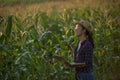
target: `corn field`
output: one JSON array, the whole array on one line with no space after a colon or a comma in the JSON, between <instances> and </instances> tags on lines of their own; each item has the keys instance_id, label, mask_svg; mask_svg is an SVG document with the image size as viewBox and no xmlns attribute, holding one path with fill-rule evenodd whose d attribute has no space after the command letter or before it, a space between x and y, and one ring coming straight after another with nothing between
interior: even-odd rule
<instances>
[{"instance_id":1,"label":"corn field","mask_svg":"<svg viewBox=\"0 0 120 80\"><path fill-rule=\"evenodd\" d=\"M33 14L30 13L25 15L25 17L17 16L13 14L11 14L6 17L0 17L0 71L0 80L74 80L74 74L75 72L73 68L66 67L57 60L52 58L52 55L59 55L63 57L70 62L73 62L73 52L68 48L72 47L74 49L77 44L77 38L74 34L74 27L73 20L85 19L91 22L94 40L95 42L94 55L93 60L94 58L94 70L95 80L120 80L120 10L116 9L113 7L108 8L104 9L105 8L99 8L91 9L87 7L83 9L76 8L72 9L65 9L61 12L56 12L58 11L54 10L49 14L45 12L36 12Z\"/></svg>"}]
</instances>

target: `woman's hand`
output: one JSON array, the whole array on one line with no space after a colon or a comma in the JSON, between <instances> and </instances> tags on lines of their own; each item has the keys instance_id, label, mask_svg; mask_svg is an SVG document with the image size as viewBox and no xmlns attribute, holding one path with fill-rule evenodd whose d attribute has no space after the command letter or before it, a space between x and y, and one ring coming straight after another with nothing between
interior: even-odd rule
<instances>
[{"instance_id":1,"label":"woman's hand","mask_svg":"<svg viewBox=\"0 0 120 80\"><path fill-rule=\"evenodd\" d=\"M63 62L64 66L69 67L71 67L71 64L68 62Z\"/></svg>"}]
</instances>

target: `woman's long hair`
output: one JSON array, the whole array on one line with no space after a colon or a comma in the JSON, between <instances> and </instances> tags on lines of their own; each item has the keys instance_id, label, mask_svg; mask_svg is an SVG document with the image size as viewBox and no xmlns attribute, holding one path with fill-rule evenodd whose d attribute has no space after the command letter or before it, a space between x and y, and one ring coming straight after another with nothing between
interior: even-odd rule
<instances>
[{"instance_id":1,"label":"woman's long hair","mask_svg":"<svg viewBox=\"0 0 120 80\"><path fill-rule=\"evenodd\" d=\"M94 45L93 34L89 32L86 30L86 34L88 37L88 38L90 41L94 49Z\"/></svg>"},{"instance_id":2,"label":"woman's long hair","mask_svg":"<svg viewBox=\"0 0 120 80\"><path fill-rule=\"evenodd\" d=\"M87 31L85 28L85 26L84 28L82 24L78 24L82 26L82 28L86 30L86 34L85 32L86 36L88 36L88 38L91 43L94 49L94 43L93 36L92 32Z\"/></svg>"}]
</instances>

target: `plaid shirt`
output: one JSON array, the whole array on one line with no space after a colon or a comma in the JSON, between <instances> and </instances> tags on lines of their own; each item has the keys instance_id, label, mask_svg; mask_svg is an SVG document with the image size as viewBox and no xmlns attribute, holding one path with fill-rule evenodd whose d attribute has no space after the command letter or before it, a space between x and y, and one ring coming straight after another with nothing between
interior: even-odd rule
<instances>
[{"instance_id":1,"label":"plaid shirt","mask_svg":"<svg viewBox=\"0 0 120 80\"><path fill-rule=\"evenodd\" d=\"M76 67L76 71L79 72L92 72L93 70L92 59L93 53L93 49L92 45L89 40L90 39L87 39L81 43L81 46L79 50L77 52L78 45L75 49L74 54L74 62L75 62L79 63L77 62L81 63L85 63L86 65L86 66L82 68Z\"/></svg>"}]
</instances>

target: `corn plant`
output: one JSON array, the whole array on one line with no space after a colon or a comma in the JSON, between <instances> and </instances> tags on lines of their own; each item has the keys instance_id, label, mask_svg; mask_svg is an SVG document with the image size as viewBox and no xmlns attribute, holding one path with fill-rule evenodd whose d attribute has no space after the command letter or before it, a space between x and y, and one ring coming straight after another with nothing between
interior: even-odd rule
<instances>
[{"instance_id":1,"label":"corn plant","mask_svg":"<svg viewBox=\"0 0 120 80\"><path fill-rule=\"evenodd\" d=\"M79 8L71 9L66 9L62 12L57 12L53 10L49 15L45 12L37 12L34 14L26 14L26 17L17 16L13 15L9 15L8 17L3 17L4 20L1 20L0 25L3 29L0 36L0 79L3 80L73 80L74 78L74 69L66 67L60 62L53 58L52 59L52 55L58 55L62 56L70 62L74 61L73 60L73 52L71 52L70 47L74 49L78 40L76 36L75 38L74 31L74 27L73 20L75 19L79 20L80 19L85 19L91 22L92 30L95 43L94 54L94 71L95 79L98 80L119 80L120 78L120 71L119 67L120 67L119 61L120 43L119 39L120 35L119 28L120 24L119 23L119 18L117 18L117 15L120 15L119 11L114 11L112 7L108 9L99 8L95 9L91 9L88 7L84 8L86 9L77 9Z\"/></svg>"}]
</instances>

